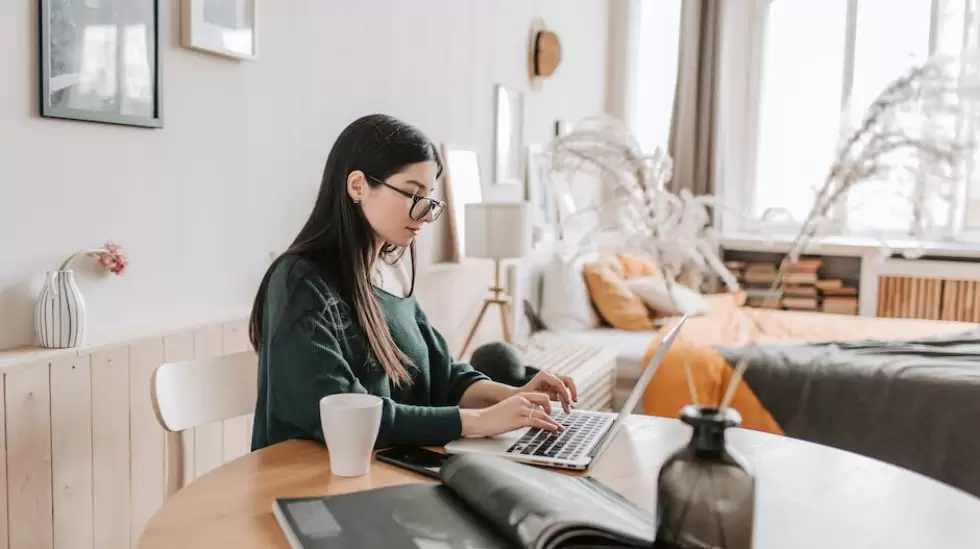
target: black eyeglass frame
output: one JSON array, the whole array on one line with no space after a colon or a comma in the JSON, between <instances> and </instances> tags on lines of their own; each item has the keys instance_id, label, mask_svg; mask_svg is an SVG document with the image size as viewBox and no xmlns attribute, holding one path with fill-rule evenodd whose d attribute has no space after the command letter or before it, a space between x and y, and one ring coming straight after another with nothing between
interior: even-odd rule
<instances>
[{"instance_id":1,"label":"black eyeglass frame","mask_svg":"<svg viewBox=\"0 0 980 549\"><path fill-rule=\"evenodd\" d=\"M432 221L437 220L445 208L446 202L429 197L419 196L394 186L385 181L373 176L367 175L368 179L385 186L413 200L412 206L410 208L409 214L412 219L416 221L424 219L430 212L435 211ZM412 214L419 202L423 200L429 202L421 216L417 217Z\"/></svg>"}]
</instances>

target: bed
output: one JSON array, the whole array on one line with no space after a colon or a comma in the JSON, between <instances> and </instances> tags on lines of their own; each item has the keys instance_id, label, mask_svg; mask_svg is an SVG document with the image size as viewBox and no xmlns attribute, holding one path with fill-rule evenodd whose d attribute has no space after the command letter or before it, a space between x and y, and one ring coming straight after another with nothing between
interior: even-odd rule
<instances>
[{"instance_id":1,"label":"bed","mask_svg":"<svg viewBox=\"0 0 980 549\"><path fill-rule=\"evenodd\" d=\"M700 402L718 403L734 373L734 365L749 352L751 361L731 403L743 416L743 427L790 436L873 457L921 473L980 497L980 430L975 429L980 413L980 327L974 324L931 320L880 318L749 308L740 294L710 296L712 307L706 314L690 318L647 388L635 412L675 418L681 407L691 402L684 372L685 360L691 367ZM597 343L617 352L617 406L636 380L645 361L657 347L665 331L634 332L598 327L580 330L544 330L533 337ZM516 264L508 271L508 286L517 302L540 306L545 283L541 258ZM528 334L526 319L512 319L524 335Z\"/></svg>"}]
</instances>

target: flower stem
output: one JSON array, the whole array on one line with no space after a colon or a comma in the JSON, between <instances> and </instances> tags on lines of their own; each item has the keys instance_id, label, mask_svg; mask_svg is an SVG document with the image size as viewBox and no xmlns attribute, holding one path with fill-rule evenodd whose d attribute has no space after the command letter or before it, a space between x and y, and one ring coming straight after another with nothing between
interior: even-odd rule
<instances>
[{"instance_id":1,"label":"flower stem","mask_svg":"<svg viewBox=\"0 0 980 549\"><path fill-rule=\"evenodd\" d=\"M103 248L97 248L77 252L69 257L63 262L59 268L59 272L60 271L66 270L71 263L78 257L84 255L88 255L94 253L107 253L107 250Z\"/></svg>"}]
</instances>

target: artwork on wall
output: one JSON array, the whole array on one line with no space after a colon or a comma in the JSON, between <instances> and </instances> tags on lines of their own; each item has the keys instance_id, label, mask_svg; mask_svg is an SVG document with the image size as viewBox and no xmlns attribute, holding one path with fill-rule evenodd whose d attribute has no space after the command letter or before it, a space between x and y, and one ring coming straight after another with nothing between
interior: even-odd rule
<instances>
[{"instance_id":1,"label":"artwork on wall","mask_svg":"<svg viewBox=\"0 0 980 549\"><path fill-rule=\"evenodd\" d=\"M458 262L466 256L465 243L465 224L464 213L466 204L482 202L483 197L478 155L475 151L451 146L443 144L441 153L445 165L443 179L444 179L452 247L452 260Z\"/></svg>"},{"instance_id":2,"label":"artwork on wall","mask_svg":"<svg viewBox=\"0 0 980 549\"><path fill-rule=\"evenodd\" d=\"M40 114L45 117L157 128L162 127L162 113L160 35L161 0L128 0L124 2L101 0L39 0L39 38Z\"/></svg>"},{"instance_id":3,"label":"artwork on wall","mask_svg":"<svg viewBox=\"0 0 980 549\"><path fill-rule=\"evenodd\" d=\"M182 43L185 47L231 58L252 60L257 57L257 0L182 0Z\"/></svg>"},{"instance_id":4,"label":"artwork on wall","mask_svg":"<svg viewBox=\"0 0 980 549\"><path fill-rule=\"evenodd\" d=\"M540 145L528 145L527 150L525 200L530 204L532 228L532 244L536 246L552 241L556 238L558 219L557 202L553 187L550 182L548 160Z\"/></svg>"},{"instance_id":5,"label":"artwork on wall","mask_svg":"<svg viewBox=\"0 0 980 549\"><path fill-rule=\"evenodd\" d=\"M495 87L495 131L494 146L495 162L494 180L496 184L507 185L519 185L523 178L522 169L523 163L522 154L523 146L524 106L524 94L518 90L499 84Z\"/></svg>"}]
</instances>

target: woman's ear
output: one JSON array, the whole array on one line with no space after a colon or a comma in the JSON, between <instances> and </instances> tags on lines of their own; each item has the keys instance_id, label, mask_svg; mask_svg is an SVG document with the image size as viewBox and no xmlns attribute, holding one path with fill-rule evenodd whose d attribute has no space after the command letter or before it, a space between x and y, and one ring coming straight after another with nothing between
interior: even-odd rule
<instances>
[{"instance_id":1,"label":"woman's ear","mask_svg":"<svg viewBox=\"0 0 980 549\"><path fill-rule=\"evenodd\" d=\"M347 187L348 193L352 200L356 203L360 202L363 199L367 184L365 176L363 172L359 170L355 170L348 175L347 182Z\"/></svg>"}]
</instances>

